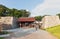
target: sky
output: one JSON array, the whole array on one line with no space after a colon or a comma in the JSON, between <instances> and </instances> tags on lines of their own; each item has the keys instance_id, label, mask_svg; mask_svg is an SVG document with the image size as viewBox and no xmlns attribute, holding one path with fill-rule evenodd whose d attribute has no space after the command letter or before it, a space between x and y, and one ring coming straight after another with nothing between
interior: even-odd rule
<instances>
[{"instance_id":1,"label":"sky","mask_svg":"<svg viewBox=\"0 0 60 39\"><path fill-rule=\"evenodd\" d=\"M4 5L9 8L24 9L29 10L31 12L31 16L35 16L44 15L54 15L58 13L60 13L60 0L0 0L0 4Z\"/></svg>"}]
</instances>

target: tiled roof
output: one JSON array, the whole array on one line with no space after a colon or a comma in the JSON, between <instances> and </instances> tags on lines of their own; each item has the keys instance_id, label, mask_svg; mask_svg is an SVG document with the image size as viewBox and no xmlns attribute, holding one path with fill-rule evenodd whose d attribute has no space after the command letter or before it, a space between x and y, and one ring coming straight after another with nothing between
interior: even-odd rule
<instances>
[{"instance_id":1,"label":"tiled roof","mask_svg":"<svg viewBox=\"0 0 60 39\"><path fill-rule=\"evenodd\" d=\"M20 22L26 22L35 21L35 18L31 17L22 17L17 20Z\"/></svg>"}]
</instances>

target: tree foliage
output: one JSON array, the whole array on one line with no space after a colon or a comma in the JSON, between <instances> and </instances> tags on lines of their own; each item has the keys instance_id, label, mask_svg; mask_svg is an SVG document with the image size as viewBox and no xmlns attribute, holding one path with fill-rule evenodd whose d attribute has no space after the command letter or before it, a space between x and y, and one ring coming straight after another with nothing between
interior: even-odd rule
<instances>
[{"instance_id":1,"label":"tree foliage","mask_svg":"<svg viewBox=\"0 0 60 39\"><path fill-rule=\"evenodd\" d=\"M35 16L35 18L37 21L41 21L43 17L44 16Z\"/></svg>"},{"instance_id":2,"label":"tree foliage","mask_svg":"<svg viewBox=\"0 0 60 39\"><path fill-rule=\"evenodd\" d=\"M12 9L5 7L7 6L1 5L0 6L0 16L8 16L19 17L17 18L22 17L28 17L30 14L30 12L24 9L19 10L14 8Z\"/></svg>"},{"instance_id":3,"label":"tree foliage","mask_svg":"<svg viewBox=\"0 0 60 39\"><path fill-rule=\"evenodd\" d=\"M59 20L60 18L60 13L55 15L59 16Z\"/></svg>"}]
</instances>

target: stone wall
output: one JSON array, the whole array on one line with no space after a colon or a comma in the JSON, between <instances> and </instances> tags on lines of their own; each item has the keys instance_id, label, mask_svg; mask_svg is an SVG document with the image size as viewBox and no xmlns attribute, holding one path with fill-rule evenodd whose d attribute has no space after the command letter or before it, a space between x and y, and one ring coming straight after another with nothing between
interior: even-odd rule
<instances>
[{"instance_id":1,"label":"stone wall","mask_svg":"<svg viewBox=\"0 0 60 39\"><path fill-rule=\"evenodd\" d=\"M60 23L59 16L45 16L42 20L42 24L41 28L47 28L52 27L58 25L60 25Z\"/></svg>"},{"instance_id":2,"label":"stone wall","mask_svg":"<svg viewBox=\"0 0 60 39\"><path fill-rule=\"evenodd\" d=\"M17 26L17 19L13 17L8 17L10 16L6 17L0 17L0 23L2 23L3 30L4 29L9 29L13 28Z\"/></svg>"}]
</instances>

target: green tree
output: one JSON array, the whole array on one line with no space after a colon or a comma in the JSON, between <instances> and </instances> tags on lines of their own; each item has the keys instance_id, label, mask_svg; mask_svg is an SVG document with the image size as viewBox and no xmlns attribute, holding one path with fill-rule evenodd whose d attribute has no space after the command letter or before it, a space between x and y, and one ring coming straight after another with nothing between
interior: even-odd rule
<instances>
[{"instance_id":1,"label":"green tree","mask_svg":"<svg viewBox=\"0 0 60 39\"><path fill-rule=\"evenodd\" d=\"M36 16L35 18L37 21L41 21L43 17L44 16Z\"/></svg>"},{"instance_id":2,"label":"green tree","mask_svg":"<svg viewBox=\"0 0 60 39\"><path fill-rule=\"evenodd\" d=\"M12 16L20 18L18 17L28 17L30 14L31 13L25 10L22 10L12 9L11 14Z\"/></svg>"},{"instance_id":3,"label":"green tree","mask_svg":"<svg viewBox=\"0 0 60 39\"><path fill-rule=\"evenodd\" d=\"M22 14L22 17L28 17L30 14L30 12L26 10L22 10L24 9L20 10Z\"/></svg>"},{"instance_id":4,"label":"green tree","mask_svg":"<svg viewBox=\"0 0 60 39\"><path fill-rule=\"evenodd\" d=\"M0 16L4 16L4 15L6 11L7 7L6 7L2 5L0 5Z\"/></svg>"},{"instance_id":5,"label":"green tree","mask_svg":"<svg viewBox=\"0 0 60 39\"><path fill-rule=\"evenodd\" d=\"M60 18L60 13L59 13L55 15L59 16L59 20Z\"/></svg>"},{"instance_id":6,"label":"green tree","mask_svg":"<svg viewBox=\"0 0 60 39\"><path fill-rule=\"evenodd\" d=\"M30 12L24 9L20 10L14 8L12 9L5 7L7 6L1 5L0 6L0 16L11 16L19 18L20 17L28 17L30 14Z\"/></svg>"}]
</instances>

